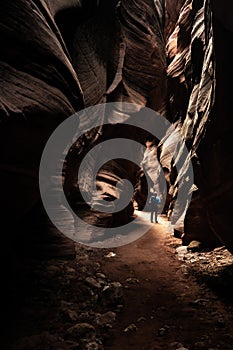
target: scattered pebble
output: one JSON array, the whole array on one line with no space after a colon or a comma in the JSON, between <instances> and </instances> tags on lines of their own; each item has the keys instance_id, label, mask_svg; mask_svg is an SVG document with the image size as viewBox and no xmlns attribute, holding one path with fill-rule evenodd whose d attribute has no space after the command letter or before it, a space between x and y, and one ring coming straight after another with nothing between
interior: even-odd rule
<instances>
[{"instance_id":1,"label":"scattered pebble","mask_svg":"<svg viewBox=\"0 0 233 350\"><path fill-rule=\"evenodd\" d=\"M68 322L71 321L76 321L78 320L78 316L76 312L77 311L75 311L71 309L64 309L64 307L61 311L61 315L63 320Z\"/></svg>"},{"instance_id":2,"label":"scattered pebble","mask_svg":"<svg viewBox=\"0 0 233 350\"><path fill-rule=\"evenodd\" d=\"M106 276L102 273L98 272L97 274L96 272L96 276L97 278L105 280L106 278Z\"/></svg>"},{"instance_id":3,"label":"scattered pebble","mask_svg":"<svg viewBox=\"0 0 233 350\"><path fill-rule=\"evenodd\" d=\"M116 253L112 252L110 252L106 255L104 256L107 258L111 258L116 256Z\"/></svg>"},{"instance_id":4,"label":"scattered pebble","mask_svg":"<svg viewBox=\"0 0 233 350\"><path fill-rule=\"evenodd\" d=\"M90 342L85 345L85 349L83 350L104 350L102 343L99 341L100 342L94 341L92 342Z\"/></svg>"},{"instance_id":5,"label":"scattered pebble","mask_svg":"<svg viewBox=\"0 0 233 350\"><path fill-rule=\"evenodd\" d=\"M126 282L131 284L135 284L139 283L139 280L136 278L128 278L127 277Z\"/></svg>"},{"instance_id":6,"label":"scattered pebble","mask_svg":"<svg viewBox=\"0 0 233 350\"><path fill-rule=\"evenodd\" d=\"M166 325L162 327L158 330L158 335L160 336L164 336L168 331L170 327L167 325Z\"/></svg>"},{"instance_id":7,"label":"scattered pebble","mask_svg":"<svg viewBox=\"0 0 233 350\"><path fill-rule=\"evenodd\" d=\"M86 283L92 287L97 288L101 288L101 284L94 278L92 277L87 277L85 280Z\"/></svg>"},{"instance_id":8,"label":"scattered pebble","mask_svg":"<svg viewBox=\"0 0 233 350\"><path fill-rule=\"evenodd\" d=\"M192 241L191 241L187 247L187 250L192 252L196 252L201 250L202 248L202 242L194 240Z\"/></svg>"},{"instance_id":9,"label":"scattered pebble","mask_svg":"<svg viewBox=\"0 0 233 350\"><path fill-rule=\"evenodd\" d=\"M91 339L96 336L96 331L94 327L90 324L86 323L77 323L77 324L67 329L67 335L71 338L78 340L86 340Z\"/></svg>"},{"instance_id":10,"label":"scattered pebble","mask_svg":"<svg viewBox=\"0 0 233 350\"><path fill-rule=\"evenodd\" d=\"M131 324L127 327L124 329L125 334L126 333L130 331L136 331L137 330L137 326L133 323Z\"/></svg>"},{"instance_id":11,"label":"scattered pebble","mask_svg":"<svg viewBox=\"0 0 233 350\"><path fill-rule=\"evenodd\" d=\"M117 305L122 304L123 300L123 287L121 283L119 282L112 282L105 286L102 291L100 297L100 301L105 305Z\"/></svg>"},{"instance_id":12,"label":"scattered pebble","mask_svg":"<svg viewBox=\"0 0 233 350\"><path fill-rule=\"evenodd\" d=\"M104 326L108 326L110 329L112 324L116 319L116 313L112 312L113 311L109 311L103 314L98 314L96 318L96 321L97 325Z\"/></svg>"}]
</instances>

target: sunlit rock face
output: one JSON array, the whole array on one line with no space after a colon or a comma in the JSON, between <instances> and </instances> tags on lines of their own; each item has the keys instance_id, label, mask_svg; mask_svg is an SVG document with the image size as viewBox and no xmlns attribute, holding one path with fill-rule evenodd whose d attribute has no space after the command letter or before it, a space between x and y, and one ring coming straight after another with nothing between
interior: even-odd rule
<instances>
[{"instance_id":1,"label":"sunlit rock face","mask_svg":"<svg viewBox=\"0 0 233 350\"><path fill-rule=\"evenodd\" d=\"M208 245L218 244L217 237L232 251L232 237L230 233L230 221L229 204L232 199L232 189L231 164L232 154L229 142L232 131L229 121L229 116L232 110L232 98L228 88L231 77L231 54L229 50L229 42L232 42L231 21L225 10L230 11L232 5L228 2L220 5L213 1L213 15L209 1L186 1L180 13L178 25L168 40L168 56L171 61L168 67L169 89L171 108L171 117L175 120L179 120L182 126L181 130L192 155L194 169L196 190L185 219L183 242L187 245L192 239L197 239Z\"/></svg>"},{"instance_id":2,"label":"sunlit rock face","mask_svg":"<svg viewBox=\"0 0 233 350\"><path fill-rule=\"evenodd\" d=\"M184 221L182 206L173 213L173 223L183 236L183 243L187 244L194 239L201 241L209 246L219 244L219 240L213 232L207 218L207 208L204 202L202 190L205 177L198 155L199 146L205 137L206 129L214 103L215 81L215 67L213 45L213 33L211 11L209 2L187 0L187 1L165 2L165 19L164 34L166 45L168 66L167 71L168 82L167 93L168 97L167 108L168 113L161 113L168 117L175 127L171 129L160 143L154 157L158 156L168 185L168 198L171 202L168 212L174 207L179 186L182 186L182 179L179 185L176 184L177 177L175 165L179 160L179 154L177 159L173 159L168 149L174 149L181 136L185 140L193 163L195 183L192 189L193 193L193 199ZM148 176L154 162L155 174L158 168L155 161L144 154L144 170ZM184 163L180 170L181 179L185 177L186 164ZM142 187L145 180L141 175L138 188ZM137 198L142 202L142 198L136 193ZM156 178L151 182L156 184Z\"/></svg>"},{"instance_id":3,"label":"sunlit rock face","mask_svg":"<svg viewBox=\"0 0 233 350\"><path fill-rule=\"evenodd\" d=\"M176 26L180 13L180 11L185 2L185 0L166 0L165 3L165 20L164 35L166 42L170 36L173 32Z\"/></svg>"},{"instance_id":4,"label":"sunlit rock face","mask_svg":"<svg viewBox=\"0 0 233 350\"><path fill-rule=\"evenodd\" d=\"M178 20L174 30L167 42L167 53L170 62L168 68L169 90L169 94L171 113L171 120L179 124L180 128L180 132L186 143L189 150L193 163L195 182L195 190L192 201L185 218L183 232L183 243L187 244L192 240L199 240L208 245L216 245L218 241L211 229L207 217L207 209L203 199L202 189L205 177L198 155L199 147L203 141L214 103L215 81L215 64L214 59L212 17L209 2L207 1L202 2L198 1L187 0L184 4L180 11Z\"/></svg>"}]
</instances>

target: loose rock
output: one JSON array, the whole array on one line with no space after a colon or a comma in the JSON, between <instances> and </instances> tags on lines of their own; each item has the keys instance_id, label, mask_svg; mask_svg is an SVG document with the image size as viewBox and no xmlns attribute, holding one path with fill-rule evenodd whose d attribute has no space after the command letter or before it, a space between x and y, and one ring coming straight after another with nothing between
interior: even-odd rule
<instances>
[{"instance_id":1,"label":"loose rock","mask_svg":"<svg viewBox=\"0 0 233 350\"><path fill-rule=\"evenodd\" d=\"M123 288L120 282L113 282L104 287L100 296L101 302L105 305L113 305L122 304L123 300Z\"/></svg>"},{"instance_id":2,"label":"loose rock","mask_svg":"<svg viewBox=\"0 0 233 350\"><path fill-rule=\"evenodd\" d=\"M139 280L136 278L127 278L126 281L127 283L134 284L139 283Z\"/></svg>"},{"instance_id":3,"label":"loose rock","mask_svg":"<svg viewBox=\"0 0 233 350\"><path fill-rule=\"evenodd\" d=\"M92 341L94 342L88 342L90 343L86 344L84 349L87 350L104 350L103 346L100 340L99 342L96 341Z\"/></svg>"},{"instance_id":4,"label":"loose rock","mask_svg":"<svg viewBox=\"0 0 233 350\"><path fill-rule=\"evenodd\" d=\"M101 288L101 284L92 277L87 277L85 280L86 283L90 286L94 288Z\"/></svg>"},{"instance_id":5,"label":"loose rock","mask_svg":"<svg viewBox=\"0 0 233 350\"><path fill-rule=\"evenodd\" d=\"M95 329L91 324L85 323L79 323L71 327L67 330L67 335L71 338L81 340L89 340L95 337L96 333Z\"/></svg>"},{"instance_id":6,"label":"loose rock","mask_svg":"<svg viewBox=\"0 0 233 350\"><path fill-rule=\"evenodd\" d=\"M126 333L130 331L136 331L137 330L137 326L133 323L131 324L127 327L124 329L125 334Z\"/></svg>"},{"instance_id":7,"label":"loose rock","mask_svg":"<svg viewBox=\"0 0 233 350\"><path fill-rule=\"evenodd\" d=\"M113 311L109 311L103 314L98 314L96 318L96 321L97 325L104 326L111 326L111 324L115 321L116 317L116 313L112 312Z\"/></svg>"},{"instance_id":8,"label":"loose rock","mask_svg":"<svg viewBox=\"0 0 233 350\"><path fill-rule=\"evenodd\" d=\"M202 247L202 243L198 241L194 240L195 241L191 241L187 248L188 251L197 252L195 251L200 251Z\"/></svg>"},{"instance_id":9,"label":"loose rock","mask_svg":"<svg viewBox=\"0 0 233 350\"><path fill-rule=\"evenodd\" d=\"M76 312L77 311L75 311L71 309L64 309L62 310L61 311L61 315L63 320L68 322L71 321L76 321L78 320L78 316Z\"/></svg>"}]
</instances>

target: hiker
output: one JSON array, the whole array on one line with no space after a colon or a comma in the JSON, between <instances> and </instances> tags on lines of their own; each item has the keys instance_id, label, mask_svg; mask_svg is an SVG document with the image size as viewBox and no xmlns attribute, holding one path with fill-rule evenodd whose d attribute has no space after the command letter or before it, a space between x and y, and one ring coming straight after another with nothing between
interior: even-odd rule
<instances>
[{"instance_id":1,"label":"hiker","mask_svg":"<svg viewBox=\"0 0 233 350\"><path fill-rule=\"evenodd\" d=\"M161 201L157 194L157 192L153 193L150 197L149 200L151 215L151 223L153 223L153 215L155 218L155 222L158 223L157 217L158 209L158 205Z\"/></svg>"}]
</instances>

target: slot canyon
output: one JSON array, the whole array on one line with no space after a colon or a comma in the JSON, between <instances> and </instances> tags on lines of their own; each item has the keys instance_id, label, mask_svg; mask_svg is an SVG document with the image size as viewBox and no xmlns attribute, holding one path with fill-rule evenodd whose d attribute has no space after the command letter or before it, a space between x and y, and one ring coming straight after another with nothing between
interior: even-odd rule
<instances>
[{"instance_id":1,"label":"slot canyon","mask_svg":"<svg viewBox=\"0 0 233 350\"><path fill-rule=\"evenodd\" d=\"M2 0L0 18L0 145L1 221L1 275L2 279L1 316L3 323L0 347L4 350L131 350L202 350L231 350L233 346L233 241L231 218L233 194L231 137L233 133L231 115L233 111L232 80L233 3L227 0L71 0ZM59 206L58 222L65 227L65 234L58 229L48 214L43 200L53 183L52 196L60 199L56 176L40 177L42 155L48 141L60 125L68 121L71 116L82 132L78 138L73 130L69 148L56 162L63 165L60 171L62 187L68 204L83 221L83 225L77 224L67 208ZM157 222L150 225L150 211L149 196L153 189L162 199ZM100 147L115 139L118 156L111 157ZM126 195L131 187L133 192L126 205L112 212ZM155 116L160 124L168 126L162 137L153 122ZM107 160L98 169L93 180L94 168L104 152ZM179 203L179 194L187 191L187 202ZM78 173L85 158L84 176L80 180ZM71 226L79 238L73 239L68 233ZM103 232L116 232L121 227L121 233L109 237ZM138 234L140 224L146 228L143 235ZM127 138L134 146L126 148L124 142ZM50 174L50 162L43 168ZM128 153L131 160L119 155ZM191 164L193 179L188 170ZM124 232L124 224L130 229Z\"/></svg>"}]
</instances>

